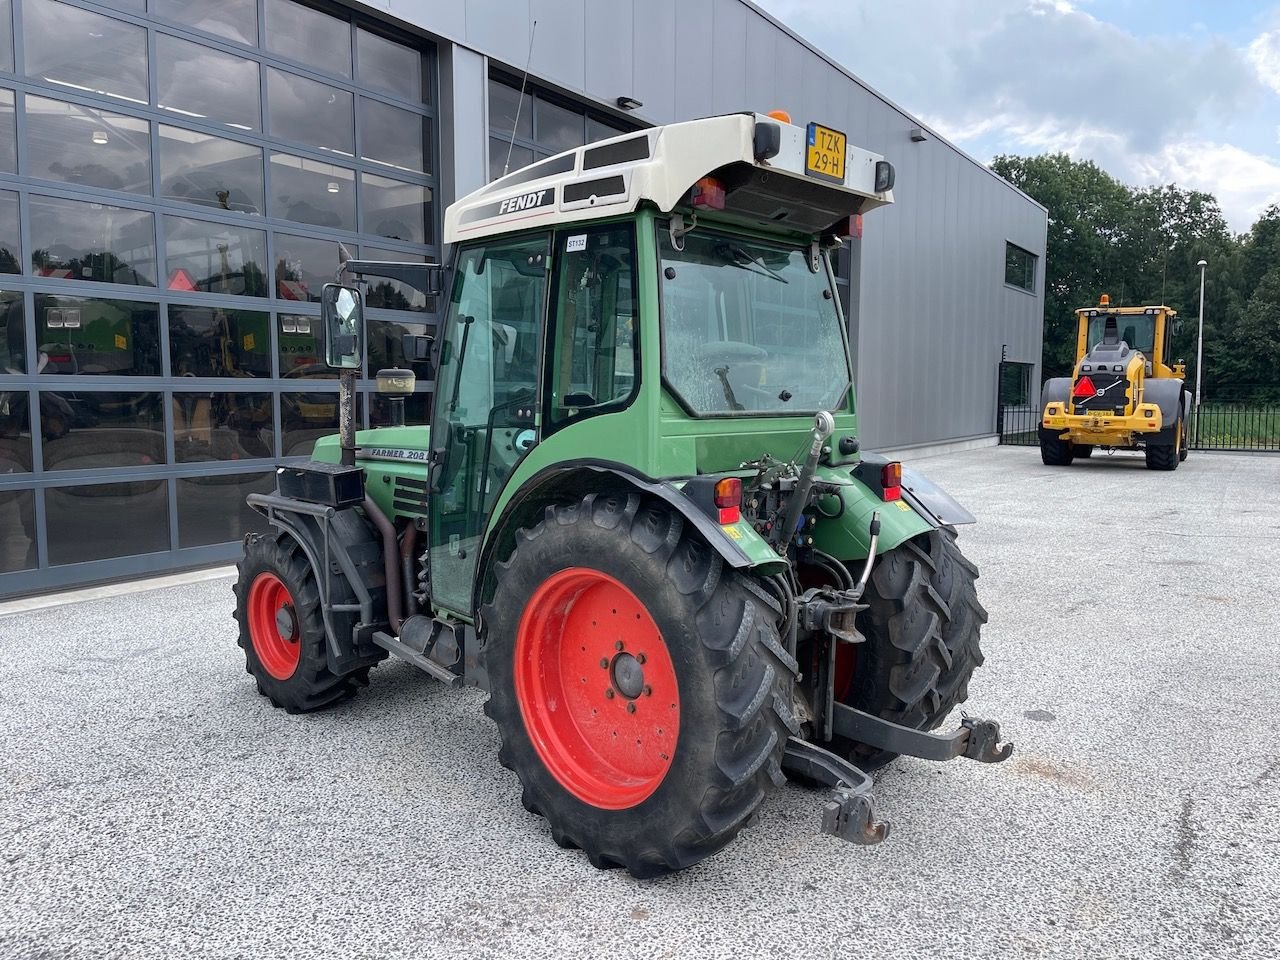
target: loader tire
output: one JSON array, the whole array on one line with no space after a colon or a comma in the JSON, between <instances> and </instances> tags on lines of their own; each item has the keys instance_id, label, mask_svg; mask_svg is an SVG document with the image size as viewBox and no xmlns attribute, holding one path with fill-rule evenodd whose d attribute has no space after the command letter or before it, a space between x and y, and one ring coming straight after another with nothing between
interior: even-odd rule
<instances>
[{"instance_id":1,"label":"loader tire","mask_svg":"<svg viewBox=\"0 0 1280 960\"><path fill-rule=\"evenodd\" d=\"M1056 433L1042 429L1039 434L1040 449L1043 464L1053 466L1067 466L1072 462L1072 446L1070 441L1061 439Z\"/></svg>"},{"instance_id":2,"label":"loader tire","mask_svg":"<svg viewBox=\"0 0 1280 960\"><path fill-rule=\"evenodd\" d=\"M977 567L959 551L955 529L945 526L901 544L877 559L864 599L869 608L859 615L859 628L867 640L858 647L852 683L844 703L899 724L921 730L937 729L953 708L967 699L969 679L984 659L980 647L980 631L988 615L976 596ZM898 755L851 741L838 743L862 769L876 769Z\"/></svg>"},{"instance_id":3,"label":"loader tire","mask_svg":"<svg viewBox=\"0 0 1280 960\"><path fill-rule=\"evenodd\" d=\"M779 608L765 591L732 570L670 507L626 492L592 494L575 503L548 507L540 523L519 531L511 554L499 564L494 597L481 608L481 654L491 685L485 711L499 726L502 742L499 758L522 782L524 807L547 820L557 845L581 849L597 868L623 867L636 877L652 877L688 867L726 846L751 818L769 790L785 781L780 766L787 737L799 727L790 707L796 664L781 644L778 630Z\"/></svg>"},{"instance_id":4,"label":"loader tire","mask_svg":"<svg viewBox=\"0 0 1280 960\"><path fill-rule=\"evenodd\" d=\"M367 685L369 666L341 676L329 671L319 590L310 563L295 540L284 533L273 535L250 534L246 537L243 556L238 564L239 576L233 590L237 599L235 618L239 627L238 645L245 651L246 671L255 678L258 692L291 715L326 708L353 696L359 686Z\"/></svg>"},{"instance_id":5,"label":"loader tire","mask_svg":"<svg viewBox=\"0 0 1280 960\"><path fill-rule=\"evenodd\" d=\"M1185 457L1185 430L1183 416L1179 413L1174 427L1172 443L1163 444L1149 443L1145 449L1145 456L1147 469L1163 471L1174 471Z\"/></svg>"},{"instance_id":6,"label":"loader tire","mask_svg":"<svg viewBox=\"0 0 1280 960\"><path fill-rule=\"evenodd\" d=\"M1090 444L1072 444L1071 449L1071 454L1073 459L1087 459L1091 457L1094 451L1094 445Z\"/></svg>"}]
</instances>

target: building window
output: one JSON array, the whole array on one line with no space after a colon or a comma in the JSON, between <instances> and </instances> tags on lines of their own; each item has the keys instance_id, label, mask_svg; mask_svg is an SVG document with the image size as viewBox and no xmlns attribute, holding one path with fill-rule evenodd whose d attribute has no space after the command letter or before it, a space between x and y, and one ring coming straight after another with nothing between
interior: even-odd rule
<instances>
[{"instance_id":1,"label":"building window","mask_svg":"<svg viewBox=\"0 0 1280 960\"><path fill-rule=\"evenodd\" d=\"M357 51L360 82L372 88L409 101L428 101L428 92L424 84L425 73L419 51L360 28L357 32Z\"/></svg>"},{"instance_id":2,"label":"building window","mask_svg":"<svg viewBox=\"0 0 1280 960\"><path fill-rule=\"evenodd\" d=\"M255 47L258 42L257 11L257 0L220 0L216 3L193 3L189 0L149 0L152 14L222 37Z\"/></svg>"},{"instance_id":3,"label":"building window","mask_svg":"<svg viewBox=\"0 0 1280 960\"><path fill-rule=\"evenodd\" d=\"M0 89L0 172L15 173L17 169L17 162L15 116L15 96L12 90Z\"/></svg>"},{"instance_id":4,"label":"building window","mask_svg":"<svg viewBox=\"0 0 1280 960\"><path fill-rule=\"evenodd\" d=\"M255 131L261 128L259 92L259 66L257 62L164 34L156 37L158 106L177 115L220 123L237 130Z\"/></svg>"},{"instance_id":5,"label":"building window","mask_svg":"<svg viewBox=\"0 0 1280 960\"><path fill-rule=\"evenodd\" d=\"M32 269L37 277L150 286L156 285L154 216L149 212L123 208L111 205L59 198L33 196L29 198Z\"/></svg>"},{"instance_id":6,"label":"building window","mask_svg":"<svg viewBox=\"0 0 1280 960\"><path fill-rule=\"evenodd\" d=\"M35 294L35 327L38 340L40 374L55 375L159 376L161 372L158 309L155 303Z\"/></svg>"},{"instance_id":7,"label":"building window","mask_svg":"<svg viewBox=\"0 0 1280 960\"><path fill-rule=\"evenodd\" d=\"M352 77L350 23L290 0L266 0L265 4L267 49L282 56L304 63L319 71L335 73L348 78Z\"/></svg>"},{"instance_id":8,"label":"building window","mask_svg":"<svg viewBox=\"0 0 1280 960\"><path fill-rule=\"evenodd\" d=\"M495 76L489 80L489 179L493 180L542 159L572 148L632 131L636 126L554 97L526 84L522 98L519 83Z\"/></svg>"},{"instance_id":9,"label":"building window","mask_svg":"<svg viewBox=\"0 0 1280 960\"><path fill-rule=\"evenodd\" d=\"M356 209L355 174L353 170L312 159L281 153L272 153L271 158L272 204L271 213L276 217L313 225L354 232L357 224Z\"/></svg>"},{"instance_id":10,"label":"building window","mask_svg":"<svg viewBox=\"0 0 1280 960\"><path fill-rule=\"evenodd\" d=\"M1036 278L1036 268L1037 256L1011 243L1006 243L1005 276L1005 283L1034 293Z\"/></svg>"},{"instance_id":11,"label":"building window","mask_svg":"<svg viewBox=\"0 0 1280 960\"><path fill-rule=\"evenodd\" d=\"M147 195L151 194L150 123L144 119L121 115L58 100L27 94L25 100L27 174L49 180Z\"/></svg>"},{"instance_id":12,"label":"building window","mask_svg":"<svg viewBox=\"0 0 1280 960\"><path fill-rule=\"evenodd\" d=\"M271 136L297 142L350 157L354 155L354 132L353 95L349 92L294 74L272 68L268 71L267 94Z\"/></svg>"},{"instance_id":13,"label":"building window","mask_svg":"<svg viewBox=\"0 0 1280 960\"><path fill-rule=\"evenodd\" d=\"M0 274L18 274L22 272L19 245L20 230L19 225L19 206L17 194L9 191L0 191Z\"/></svg>"},{"instance_id":14,"label":"building window","mask_svg":"<svg viewBox=\"0 0 1280 960\"><path fill-rule=\"evenodd\" d=\"M24 41L25 69L28 76L70 92L79 91L114 97L139 104L148 103L147 31L142 27L53 0L26 0L22 8Z\"/></svg>"},{"instance_id":15,"label":"building window","mask_svg":"<svg viewBox=\"0 0 1280 960\"><path fill-rule=\"evenodd\" d=\"M11 0L0 0L0 70L10 72L14 71L14 60L12 22L12 5Z\"/></svg>"},{"instance_id":16,"label":"building window","mask_svg":"<svg viewBox=\"0 0 1280 960\"><path fill-rule=\"evenodd\" d=\"M161 195L165 198L231 212L260 214L264 208L263 158L259 147L186 129L160 124L158 128L161 181Z\"/></svg>"}]
</instances>

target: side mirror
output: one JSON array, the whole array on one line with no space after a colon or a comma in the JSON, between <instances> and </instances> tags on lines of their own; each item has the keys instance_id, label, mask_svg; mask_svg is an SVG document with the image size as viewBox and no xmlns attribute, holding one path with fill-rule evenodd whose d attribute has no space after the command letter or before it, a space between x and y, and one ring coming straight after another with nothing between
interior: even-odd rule
<instances>
[{"instance_id":1,"label":"side mirror","mask_svg":"<svg viewBox=\"0 0 1280 960\"><path fill-rule=\"evenodd\" d=\"M322 292L322 323L324 330L325 360L330 368L342 370L359 370L362 362L364 325L362 297L358 289L334 283L324 285Z\"/></svg>"}]
</instances>

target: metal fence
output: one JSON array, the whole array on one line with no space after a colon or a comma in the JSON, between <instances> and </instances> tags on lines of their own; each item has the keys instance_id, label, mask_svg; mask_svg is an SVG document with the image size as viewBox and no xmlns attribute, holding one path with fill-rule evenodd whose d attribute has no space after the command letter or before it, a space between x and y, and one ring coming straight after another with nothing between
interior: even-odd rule
<instances>
[{"instance_id":1,"label":"metal fence","mask_svg":"<svg viewBox=\"0 0 1280 960\"><path fill-rule=\"evenodd\" d=\"M1260 391L1255 388L1234 388L1228 386L1215 389L1213 399L1204 398L1198 410L1193 410L1189 431L1191 449L1248 452L1280 452L1280 400L1258 399ZM996 430L1000 443L1007 445L1037 446L1039 420L1038 389L1033 392L1029 380L1032 370L1031 364L1002 362L999 366L999 382L996 418ZM1253 393L1252 399L1223 399L1245 393Z\"/></svg>"},{"instance_id":2,"label":"metal fence","mask_svg":"<svg viewBox=\"0 0 1280 960\"><path fill-rule=\"evenodd\" d=\"M1238 400L1203 400L1198 410L1193 411L1191 425L1191 445L1193 449L1236 451L1265 451L1280 452L1280 401Z\"/></svg>"}]
</instances>

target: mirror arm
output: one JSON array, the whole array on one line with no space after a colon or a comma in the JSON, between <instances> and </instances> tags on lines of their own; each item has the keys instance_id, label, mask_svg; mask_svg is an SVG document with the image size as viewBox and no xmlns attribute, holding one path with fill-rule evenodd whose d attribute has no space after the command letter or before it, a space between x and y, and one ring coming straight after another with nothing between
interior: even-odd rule
<instances>
[{"instance_id":1,"label":"mirror arm","mask_svg":"<svg viewBox=\"0 0 1280 960\"><path fill-rule=\"evenodd\" d=\"M358 371L351 369L342 369L339 376L339 434L342 466L356 466L355 385Z\"/></svg>"},{"instance_id":2,"label":"mirror arm","mask_svg":"<svg viewBox=\"0 0 1280 960\"><path fill-rule=\"evenodd\" d=\"M439 296L443 293L442 272L440 265L427 263L404 263L360 260L351 259L345 262L341 268L341 272L347 272L360 276L374 276L397 280L405 283L421 291L429 296Z\"/></svg>"}]
</instances>

